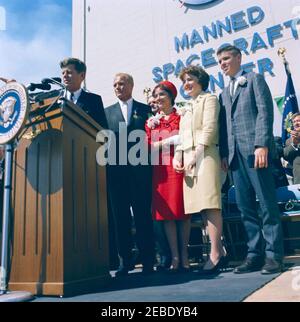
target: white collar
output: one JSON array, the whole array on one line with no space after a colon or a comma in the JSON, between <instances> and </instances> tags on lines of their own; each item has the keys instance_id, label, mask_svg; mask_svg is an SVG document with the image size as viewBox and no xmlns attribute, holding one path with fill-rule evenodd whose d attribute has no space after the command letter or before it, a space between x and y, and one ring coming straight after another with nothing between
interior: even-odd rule
<instances>
[{"instance_id":1,"label":"white collar","mask_svg":"<svg viewBox=\"0 0 300 322\"><path fill-rule=\"evenodd\" d=\"M132 115L133 104L133 100L131 97L130 99L124 102L124 101L119 100L120 107L125 121L127 125L130 123L131 113Z\"/></svg>"},{"instance_id":2,"label":"white collar","mask_svg":"<svg viewBox=\"0 0 300 322\"><path fill-rule=\"evenodd\" d=\"M129 106L127 107L132 107L133 103L133 98L128 99L130 100L124 101L118 100L121 107L125 105Z\"/></svg>"},{"instance_id":3,"label":"white collar","mask_svg":"<svg viewBox=\"0 0 300 322\"><path fill-rule=\"evenodd\" d=\"M241 76L242 76L243 72L242 68L241 70L240 68L239 72L234 75L233 78L237 79L238 78Z\"/></svg>"},{"instance_id":4,"label":"white collar","mask_svg":"<svg viewBox=\"0 0 300 322\"><path fill-rule=\"evenodd\" d=\"M77 102L77 101L80 96L82 92L82 88L80 88L80 89L74 92L73 91L74 96L73 101L74 103ZM71 99L71 95L72 93L68 91L67 98L70 99Z\"/></svg>"}]
</instances>

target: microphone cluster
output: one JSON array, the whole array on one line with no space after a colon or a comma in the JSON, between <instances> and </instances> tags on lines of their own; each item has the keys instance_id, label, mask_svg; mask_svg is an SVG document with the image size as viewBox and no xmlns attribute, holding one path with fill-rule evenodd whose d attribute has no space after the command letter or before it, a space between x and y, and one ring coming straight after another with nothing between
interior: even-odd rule
<instances>
[{"instance_id":1,"label":"microphone cluster","mask_svg":"<svg viewBox=\"0 0 300 322\"><path fill-rule=\"evenodd\" d=\"M41 83L30 83L27 87L28 91L34 91L37 89L43 90L47 91L51 89L51 85L57 85L61 87L61 88L65 88L64 84L62 84L62 82L61 78L57 77L52 77L54 78L46 78L41 81Z\"/></svg>"},{"instance_id":2,"label":"microphone cluster","mask_svg":"<svg viewBox=\"0 0 300 322\"><path fill-rule=\"evenodd\" d=\"M45 78L40 82L43 84L54 84L64 87L64 84L63 86L61 78L57 77L52 77L54 78Z\"/></svg>"},{"instance_id":3,"label":"microphone cluster","mask_svg":"<svg viewBox=\"0 0 300 322\"><path fill-rule=\"evenodd\" d=\"M35 91L36 89L45 90L49 90L51 89L51 85L50 84L36 83L30 83L30 85L26 88L30 91Z\"/></svg>"}]
</instances>

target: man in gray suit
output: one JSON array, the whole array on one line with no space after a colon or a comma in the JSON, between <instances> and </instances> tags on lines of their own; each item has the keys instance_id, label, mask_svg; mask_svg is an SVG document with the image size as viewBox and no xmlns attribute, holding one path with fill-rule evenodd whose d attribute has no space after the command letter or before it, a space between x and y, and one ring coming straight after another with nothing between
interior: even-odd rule
<instances>
[{"instance_id":1,"label":"man in gray suit","mask_svg":"<svg viewBox=\"0 0 300 322\"><path fill-rule=\"evenodd\" d=\"M235 268L234 273L240 274L260 270L262 274L270 274L282 271L283 245L282 232L279 209L277 205L275 189L270 164L274 151L273 124L273 105L271 93L262 75L244 72L241 68L242 55L238 48L229 45L219 49L217 53L220 66L225 75L230 77L230 83L220 96L221 106L220 120L221 132L220 150L222 161L222 169L226 171L231 168L235 187L237 204L240 211L248 239L248 252L246 260L239 266ZM256 196L258 197L261 210L261 217L260 219L256 208Z\"/></svg>"}]
</instances>

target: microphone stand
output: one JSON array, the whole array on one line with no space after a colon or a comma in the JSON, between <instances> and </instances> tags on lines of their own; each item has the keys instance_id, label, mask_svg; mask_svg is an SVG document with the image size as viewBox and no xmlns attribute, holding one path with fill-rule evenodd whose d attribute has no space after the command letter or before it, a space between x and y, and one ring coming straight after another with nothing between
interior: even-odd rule
<instances>
[{"instance_id":1,"label":"microphone stand","mask_svg":"<svg viewBox=\"0 0 300 322\"><path fill-rule=\"evenodd\" d=\"M49 106L43 111L43 115L40 116L45 116L46 113L64 96L63 93L66 89L66 87L60 82L55 79L51 78L47 78L42 80L41 84L30 84L27 88L30 88L31 85L34 86L35 86L34 89L41 85L44 86L49 86L51 89L51 85L50 84L58 85L61 89L60 89L58 97L52 102L50 106ZM36 137L40 132L40 130L37 130L36 124L31 124L32 128L32 132L28 135L26 136L30 139L32 139ZM30 115L29 113L29 118L31 122L32 123L32 120Z\"/></svg>"},{"instance_id":2,"label":"microphone stand","mask_svg":"<svg viewBox=\"0 0 300 322\"><path fill-rule=\"evenodd\" d=\"M12 171L13 155L15 142L6 144L5 159L4 184L3 205L3 215L2 238L1 256L0 277L0 302L15 302L28 301L34 297L31 293L22 291L23 292L7 292L7 273L8 269L9 241L9 222L11 211L11 203L12 181Z\"/></svg>"},{"instance_id":3,"label":"microphone stand","mask_svg":"<svg viewBox=\"0 0 300 322\"><path fill-rule=\"evenodd\" d=\"M65 85L60 82L59 82L52 78L48 78L50 79L45 79L46 84L47 83L55 84L61 88L61 91L59 96L45 111L45 113L49 111L52 107L54 105L58 102L57 101L64 97L65 99L67 96L67 90ZM44 81L42 81L43 82L44 84Z\"/></svg>"},{"instance_id":4,"label":"microphone stand","mask_svg":"<svg viewBox=\"0 0 300 322\"><path fill-rule=\"evenodd\" d=\"M12 158L13 148L12 144L6 144L5 161L4 184L3 205L3 209L2 213L3 217L2 234L1 260L0 274L0 294L5 294L7 289L6 281L7 279L8 247L9 218L10 217L11 199L10 197L12 188L11 184L12 180L11 171L12 173Z\"/></svg>"}]
</instances>

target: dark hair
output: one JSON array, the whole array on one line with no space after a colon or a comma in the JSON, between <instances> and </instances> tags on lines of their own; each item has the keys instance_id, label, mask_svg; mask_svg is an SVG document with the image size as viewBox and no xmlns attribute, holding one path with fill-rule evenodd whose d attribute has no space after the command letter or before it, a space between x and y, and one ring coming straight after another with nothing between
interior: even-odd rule
<instances>
[{"instance_id":1,"label":"dark hair","mask_svg":"<svg viewBox=\"0 0 300 322\"><path fill-rule=\"evenodd\" d=\"M210 78L207 72L202 68L198 66L190 66L183 68L179 75L179 77L183 82L183 78L186 74L191 75L196 77L198 82L202 87L203 91L207 91L210 79Z\"/></svg>"},{"instance_id":2,"label":"dark hair","mask_svg":"<svg viewBox=\"0 0 300 322\"><path fill-rule=\"evenodd\" d=\"M224 45L220 47L217 51L217 55L218 57L221 53L226 52L230 52L235 56L242 55L241 50L235 46L230 45L226 44L228 45Z\"/></svg>"},{"instance_id":3,"label":"dark hair","mask_svg":"<svg viewBox=\"0 0 300 322\"><path fill-rule=\"evenodd\" d=\"M158 89L158 88L166 92L167 93L169 98L170 98L172 106L175 104L175 100L172 92L168 87L163 84L159 84L155 86L152 92L152 96L154 97L154 92L155 94L156 89Z\"/></svg>"},{"instance_id":4,"label":"dark hair","mask_svg":"<svg viewBox=\"0 0 300 322\"><path fill-rule=\"evenodd\" d=\"M74 65L75 70L79 73L86 73L87 69L86 64L82 61L76 58L73 58L69 57L71 58L66 58L60 62L60 67L61 69L67 67L69 65Z\"/></svg>"}]
</instances>

